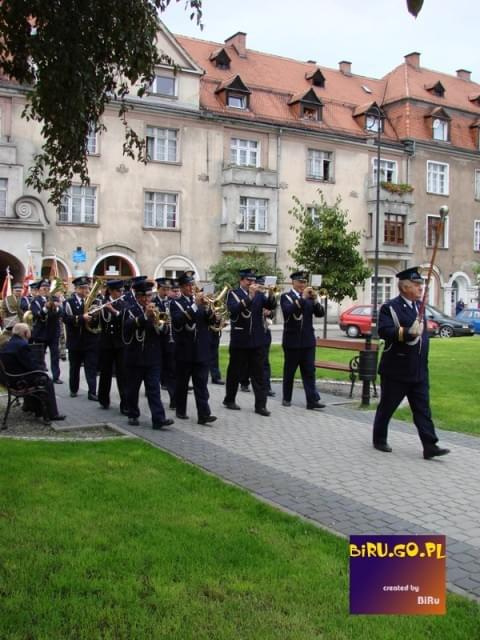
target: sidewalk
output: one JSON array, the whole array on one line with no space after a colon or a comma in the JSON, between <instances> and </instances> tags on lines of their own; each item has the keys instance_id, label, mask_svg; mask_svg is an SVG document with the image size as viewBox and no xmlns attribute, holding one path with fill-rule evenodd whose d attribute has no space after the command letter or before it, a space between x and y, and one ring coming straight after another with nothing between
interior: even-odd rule
<instances>
[{"instance_id":1,"label":"sidewalk","mask_svg":"<svg viewBox=\"0 0 480 640\"><path fill-rule=\"evenodd\" d=\"M229 411L222 406L224 387L209 385L212 413L219 417L211 426L198 426L193 394L189 394L189 420L178 420L167 430L153 431L145 397L141 401L141 427L127 427L127 419L119 413L116 392L112 396L112 409L105 411L98 404L87 400L83 376L80 394L75 400L68 397L67 368L63 362L65 384L56 387L61 412L68 415L67 425L115 423L136 435L243 488L281 508L308 518L322 527L344 536L354 534L447 534L448 589L480 600L480 438L439 430L440 444L452 449L451 455L429 461L423 460L421 446L414 425L397 422L392 423L389 441L394 450L392 454L380 453L371 447L372 411L356 411L348 401L337 396L321 394L327 406L322 412L306 411L303 389L296 389L291 408L282 407L280 385L274 385L277 396L268 402L272 417L264 418L253 412L253 393L239 393L237 399L242 411ZM167 409L167 416L175 418L174 412Z\"/></svg>"}]
</instances>

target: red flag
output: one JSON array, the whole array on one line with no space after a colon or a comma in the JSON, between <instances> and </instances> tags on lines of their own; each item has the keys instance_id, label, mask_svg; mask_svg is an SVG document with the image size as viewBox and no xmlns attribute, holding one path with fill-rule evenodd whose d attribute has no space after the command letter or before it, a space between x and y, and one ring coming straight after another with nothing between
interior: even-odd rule
<instances>
[{"instance_id":1,"label":"red flag","mask_svg":"<svg viewBox=\"0 0 480 640\"><path fill-rule=\"evenodd\" d=\"M12 290L11 281L13 278L10 273L10 269L7 265L6 271L6 275L3 283L1 295L1 298L5 300L7 296L11 296L12 294Z\"/></svg>"}]
</instances>

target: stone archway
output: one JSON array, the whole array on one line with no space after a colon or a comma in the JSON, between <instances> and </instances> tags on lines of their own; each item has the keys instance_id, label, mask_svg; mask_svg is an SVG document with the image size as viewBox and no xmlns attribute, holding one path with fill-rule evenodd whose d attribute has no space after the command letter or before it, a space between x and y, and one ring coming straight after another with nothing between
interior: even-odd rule
<instances>
[{"instance_id":1,"label":"stone archway","mask_svg":"<svg viewBox=\"0 0 480 640\"><path fill-rule=\"evenodd\" d=\"M98 258L91 271L91 275L106 278L121 278L128 279L140 274L138 267L130 257L117 253L109 253Z\"/></svg>"},{"instance_id":2,"label":"stone archway","mask_svg":"<svg viewBox=\"0 0 480 640\"><path fill-rule=\"evenodd\" d=\"M11 254L5 251L0 251L0 291L6 276L6 269L9 268L12 278L13 276L12 283L19 282L23 283L25 275L25 268L20 260Z\"/></svg>"},{"instance_id":3,"label":"stone archway","mask_svg":"<svg viewBox=\"0 0 480 640\"><path fill-rule=\"evenodd\" d=\"M55 259L56 260L59 278L65 281L71 279L71 274L65 262L57 257L56 259L52 256L45 256L42 261L41 274L41 278L50 278L52 271L52 267Z\"/></svg>"}]
</instances>

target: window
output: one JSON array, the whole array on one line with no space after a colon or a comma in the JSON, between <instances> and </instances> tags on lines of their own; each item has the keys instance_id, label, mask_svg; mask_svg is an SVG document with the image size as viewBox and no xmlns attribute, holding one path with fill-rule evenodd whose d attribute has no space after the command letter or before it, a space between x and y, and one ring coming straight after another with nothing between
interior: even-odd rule
<instances>
[{"instance_id":1,"label":"window","mask_svg":"<svg viewBox=\"0 0 480 640\"><path fill-rule=\"evenodd\" d=\"M308 150L307 171L307 178L329 181L333 178L333 168L332 153L328 152L311 149Z\"/></svg>"},{"instance_id":2,"label":"window","mask_svg":"<svg viewBox=\"0 0 480 640\"><path fill-rule=\"evenodd\" d=\"M383 131L383 119L378 117L377 115L367 114L366 116L365 127L367 131L374 132Z\"/></svg>"},{"instance_id":3,"label":"window","mask_svg":"<svg viewBox=\"0 0 480 640\"><path fill-rule=\"evenodd\" d=\"M148 160L164 162L177 162L177 130L147 126L146 134L147 142L147 154Z\"/></svg>"},{"instance_id":4,"label":"window","mask_svg":"<svg viewBox=\"0 0 480 640\"><path fill-rule=\"evenodd\" d=\"M392 295L393 287L393 277L389 276L380 276L377 280L377 302L378 306L382 305L382 304L391 299ZM374 293L375 279L376 278L372 277L370 291L371 289L371 304L375 303L374 302Z\"/></svg>"},{"instance_id":5,"label":"window","mask_svg":"<svg viewBox=\"0 0 480 640\"><path fill-rule=\"evenodd\" d=\"M438 229L439 215L427 215L427 227L426 231L427 235L426 240L426 247L433 247L435 242L436 236ZM443 249L448 248L448 223L449 219L448 216L445 220L438 245L438 248Z\"/></svg>"},{"instance_id":6,"label":"window","mask_svg":"<svg viewBox=\"0 0 480 640\"><path fill-rule=\"evenodd\" d=\"M267 230L268 199L240 197L240 207L241 221L239 226L239 230L246 231L263 232Z\"/></svg>"},{"instance_id":7,"label":"window","mask_svg":"<svg viewBox=\"0 0 480 640\"><path fill-rule=\"evenodd\" d=\"M149 228L172 229L178 228L178 194L172 193L153 192L149 191L145 192L144 207L144 226Z\"/></svg>"},{"instance_id":8,"label":"window","mask_svg":"<svg viewBox=\"0 0 480 640\"><path fill-rule=\"evenodd\" d=\"M480 170L475 170L475 199L476 199L480 200Z\"/></svg>"},{"instance_id":9,"label":"window","mask_svg":"<svg viewBox=\"0 0 480 640\"><path fill-rule=\"evenodd\" d=\"M314 225L320 228L321 224L320 216L319 212L317 208L313 206L311 206L307 208L307 210L310 215L312 221Z\"/></svg>"},{"instance_id":10,"label":"window","mask_svg":"<svg viewBox=\"0 0 480 640\"><path fill-rule=\"evenodd\" d=\"M153 82L151 86L151 93L162 95L176 97L176 79L172 76L156 75Z\"/></svg>"},{"instance_id":11,"label":"window","mask_svg":"<svg viewBox=\"0 0 480 640\"><path fill-rule=\"evenodd\" d=\"M433 139L440 141L448 141L449 137L449 132L448 121L438 118L434 118L432 123Z\"/></svg>"},{"instance_id":12,"label":"window","mask_svg":"<svg viewBox=\"0 0 480 640\"><path fill-rule=\"evenodd\" d=\"M7 213L7 192L8 180L4 178L0 178L0 217L6 217Z\"/></svg>"},{"instance_id":13,"label":"window","mask_svg":"<svg viewBox=\"0 0 480 640\"><path fill-rule=\"evenodd\" d=\"M397 183L397 163L394 161L380 159L380 182ZM377 158L373 158L373 184L375 185L377 181Z\"/></svg>"},{"instance_id":14,"label":"window","mask_svg":"<svg viewBox=\"0 0 480 640\"><path fill-rule=\"evenodd\" d=\"M447 164L430 161L427 161L427 192L436 194L445 195L449 195L449 165Z\"/></svg>"},{"instance_id":15,"label":"window","mask_svg":"<svg viewBox=\"0 0 480 640\"><path fill-rule=\"evenodd\" d=\"M314 121L321 121L321 116L322 114L320 106L308 106L301 104L301 118Z\"/></svg>"},{"instance_id":16,"label":"window","mask_svg":"<svg viewBox=\"0 0 480 640\"><path fill-rule=\"evenodd\" d=\"M228 92L227 95L227 106L232 107L239 109L248 109L248 100L247 95Z\"/></svg>"},{"instance_id":17,"label":"window","mask_svg":"<svg viewBox=\"0 0 480 640\"><path fill-rule=\"evenodd\" d=\"M87 155L95 155L98 153L97 146L97 134L93 125L91 125L88 132L87 137L86 143L87 149Z\"/></svg>"},{"instance_id":18,"label":"window","mask_svg":"<svg viewBox=\"0 0 480 640\"><path fill-rule=\"evenodd\" d=\"M74 224L96 224L96 187L80 186L72 186L63 197L59 210L59 222Z\"/></svg>"},{"instance_id":19,"label":"window","mask_svg":"<svg viewBox=\"0 0 480 640\"><path fill-rule=\"evenodd\" d=\"M230 158L231 163L240 166L259 166L259 146L257 141L232 138L231 140L230 149L231 153Z\"/></svg>"},{"instance_id":20,"label":"window","mask_svg":"<svg viewBox=\"0 0 480 640\"><path fill-rule=\"evenodd\" d=\"M384 219L384 243L394 245L405 245L405 216L396 214L386 213Z\"/></svg>"},{"instance_id":21,"label":"window","mask_svg":"<svg viewBox=\"0 0 480 640\"><path fill-rule=\"evenodd\" d=\"M473 247L474 251L480 251L480 220L475 220L474 223L474 240Z\"/></svg>"}]
</instances>

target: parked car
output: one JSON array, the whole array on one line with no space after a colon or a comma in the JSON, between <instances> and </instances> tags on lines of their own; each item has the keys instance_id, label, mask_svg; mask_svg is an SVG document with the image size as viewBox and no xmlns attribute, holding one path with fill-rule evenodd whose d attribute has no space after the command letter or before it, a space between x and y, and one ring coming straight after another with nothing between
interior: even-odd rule
<instances>
[{"instance_id":1,"label":"parked car","mask_svg":"<svg viewBox=\"0 0 480 640\"><path fill-rule=\"evenodd\" d=\"M371 333L372 322L371 318L372 314L372 305L355 305L340 314L339 323L340 329L346 332L347 336L354 338ZM430 337L438 335L439 331L439 326L435 320L427 318L427 327Z\"/></svg>"},{"instance_id":2,"label":"parked car","mask_svg":"<svg viewBox=\"0 0 480 640\"><path fill-rule=\"evenodd\" d=\"M480 334L480 309L474 308L468 308L463 310L458 314L457 314L455 319L463 323L467 323L473 327L475 333Z\"/></svg>"},{"instance_id":3,"label":"parked car","mask_svg":"<svg viewBox=\"0 0 480 640\"><path fill-rule=\"evenodd\" d=\"M467 321L460 321L444 313L435 307L426 304L426 315L427 319L435 321L439 326L439 336L443 338L466 336L474 335L474 330Z\"/></svg>"}]
</instances>

